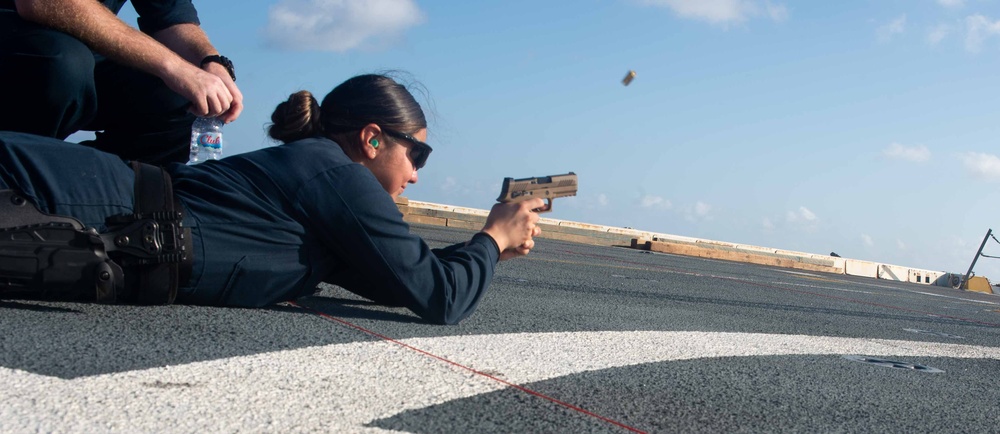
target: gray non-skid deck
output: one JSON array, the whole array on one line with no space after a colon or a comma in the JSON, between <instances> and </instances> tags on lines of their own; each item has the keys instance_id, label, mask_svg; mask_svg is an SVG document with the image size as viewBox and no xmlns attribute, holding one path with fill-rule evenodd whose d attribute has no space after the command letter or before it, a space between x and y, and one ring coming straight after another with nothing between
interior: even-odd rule
<instances>
[{"instance_id":1,"label":"gray non-skid deck","mask_svg":"<svg viewBox=\"0 0 1000 434\"><path fill-rule=\"evenodd\" d=\"M497 277L478 312L458 326L425 325L405 309L378 307L333 287L292 304L257 310L182 306L142 307L14 301L0 303L0 432L571 432L1000 432L1000 297L936 287L774 268L540 239L531 256L500 264ZM414 227L434 247L468 238L470 231L428 226Z\"/></svg>"}]
</instances>

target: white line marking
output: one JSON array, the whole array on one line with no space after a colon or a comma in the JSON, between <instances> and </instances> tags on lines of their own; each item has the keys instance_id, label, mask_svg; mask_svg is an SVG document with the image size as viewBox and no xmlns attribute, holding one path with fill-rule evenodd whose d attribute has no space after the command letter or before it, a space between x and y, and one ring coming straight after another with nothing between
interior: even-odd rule
<instances>
[{"instance_id":1,"label":"white line marking","mask_svg":"<svg viewBox=\"0 0 1000 434\"><path fill-rule=\"evenodd\" d=\"M817 289L835 290L836 291L858 293L873 294L873 292L858 290L852 290L848 289L831 287L823 286L808 284L803 284L787 282L777 282L773 285L779 285L796 286Z\"/></svg>"},{"instance_id":2,"label":"white line marking","mask_svg":"<svg viewBox=\"0 0 1000 434\"><path fill-rule=\"evenodd\" d=\"M822 276L810 273L801 272L784 270L776 270L776 271L789 274L805 276L821 278L826 277L828 276Z\"/></svg>"},{"instance_id":3,"label":"white line marking","mask_svg":"<svg viewBox=\"0 0 1000 434\"><path fill-rule=\"evenodd\" d=\"M907 291L920 294L951 299L959 300L967 302L984 304L993 305L997 305L998 303L993 302L970 299L952 296L924 292L912 290L907 290Z\"/></svg>"},{"instance_id":4,"label":"white line marking","mask_svg":"<svg viewBox=\"0 0 1000 434\"><path fill-rule=\"evenodd\" d=\"M0 398L0 431L5 432L348 432L385 432L365 425L410 410L414 410L503 389L504 385L386 341L330 345L66 380L0 367L0 383L5 388ZM575 332L484 335L408 339L403 342L478 370L491 372L518 385L582 372L648 363L705 358L813 354L912 357L1000 358L1000 348L929 342L772 334L693 332L638 331L634 332Z\"/></svg>"}]
</instances>

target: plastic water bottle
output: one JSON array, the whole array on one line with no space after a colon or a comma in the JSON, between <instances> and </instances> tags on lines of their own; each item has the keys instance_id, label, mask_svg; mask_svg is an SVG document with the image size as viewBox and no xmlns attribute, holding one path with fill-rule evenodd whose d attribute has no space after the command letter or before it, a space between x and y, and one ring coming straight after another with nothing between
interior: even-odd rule
<instances>
[{"instance_id":1,"label":"plastic water bottle","mask_svg":"<svg viewBox=\"0 0 1000 434\"><path fill-rule=\"evenodd\" d=\"M190 149L189 164L193 164L209 160L217 160L221 158L223 143L223 136L222 132L223 122L217 118L197 117L192 126Z\"/></svg>"}]
</instances>

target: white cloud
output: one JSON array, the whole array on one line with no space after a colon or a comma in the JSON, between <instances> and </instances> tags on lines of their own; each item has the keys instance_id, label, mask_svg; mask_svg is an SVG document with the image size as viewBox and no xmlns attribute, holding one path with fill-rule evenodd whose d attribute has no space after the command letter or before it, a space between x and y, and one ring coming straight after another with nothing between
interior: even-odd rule
<instances>
[{"instance_id":1,"label":"white cloud","mask_svg":"<svg viewBox=\"0 0 1000 434\"><path fill-rule=\"evenodd\" d=\"M906 25L906 15L904 14L881 26L877 30L877 35L879 40L885 42L891 40L895 35L904 33Z\"/></svg>"},{"instance_id":2,"label":"white cloud","mask_svg":"<svg viewBox=\"0 0 1000 434\"><path fill-rule=\"evenodd\" d=\"M994 21L982 15L977 14L967 17L965 21L967 31L965 45L966 49L971 52L979 52L985 40L993 36L1000 35L1000 21Z\"/></svg>"},{"instance_id":3,"label":"white cloud","mask_svg":"<svg viewBox=\"0 0 1000 434\"><path fill-rule=\"evenodd\" d=\"M908 147L898 143L891 143L887 149L883 150L883 155L889 158L917 162L925 162L929 160L931 156L929 149L925 146L921 145L912 147Z\"/></svg>"},{"instance_id":4,"label":"white cloud","mask_svg":"<svg viewBox=\"0 0 1000 434\"><path fill-rule=\"evenodd\" d=\"M964 4L964 0L937 0L937 3L942 6L952 8L961 8Z\"/></svg>"},{"instance_id":5,"label":"white cloud","mask_svg":"<svg viewBox=\"0 0 1000 434\"><path fill-rule=\"evenodd\" d=\"M861 234L861 238L864 245L868 247L870 247L874 246L874 242L871 236L867 234Z\"/></svg>"},{"instance_id":6,"label":"white cloud","mask_svg":"<svg viewBox=\"0 0 1000 434\"><path fill-rule=\"evenodd\" d=\"M772 20L778 22L782 22L788 19L789 13L787 9L784 5L776 5L766 1L765 9L766 7L767 14Z\"/></svg>"},{"instance_id":7,"label":"white cloud","mask_svg":"<svg viewBox=\"0 0 1000 434\"><path fill-rule=\"evenodd\" d=\"M900 250L906 250L907 248L906 244L901 240L897 239L896 241L897 245L897 248Z\"/></svg>"},{"instance_id":8,"label":"white cloud","mask_svg":"<svg viewBox=\"0 0 1000 434\"><path fill-rule=\"evenodd\" d=\"M804 206L800 206L800 208L796 211L788 211L786 215L787 221L791 223L811 223L817 221L818 217L811 211Z\"/></svg>"},{"instance_id":9,"label":"white cloud","mask_svg":"<svg viewBox=\"0 0 1000 434\"><path fill-rule=\"evenodd\" d=\"M310 50L342 52L360 48L378 48L388 45L397 38L407 29L424 21L424 16L413 0L280 0L270 8L268 24L265 30L265 38L270 45L280 48L297 51Z\"/></svg>"},{"instance_id":10,"label":"white cloud","mask_svg":"<svg viewBox=\"0 0 1000 434\"><path fill-rule=\"evenodd\" d=\"M694 206L689 206L684 208L683 213L685 219L694 222L712 220L710 213L713 206L701 201L697 201Z\"/></svg>"},{"instance_id":11,"label":"white cloud","mask_svg":"<svg viewBox=\"0 0 1000 434\"><path fill-rule=\"evenodd\" d=\"M1000 157L990 154L982 153L969 152L959 156L966 170L975 178L990 181L1000 181Z\"/></svg>"},{"instance_id":12,"label":"white cloud","mask_svg":"<svg viewBox=\"0 0 1000 434\"><path fill-rule=\"evenodd\" d=\"M454 201L468 198L476 200L485 197L495 197L496 193L502 189L500 183L487 183L479 181L473 181L461 180L452 176L447 176L437 184L438 191L444 194L446 202L441 202L457 205Z\"/></svg>"},{"instance_id":13,"label":"white cloud","mask_svg":"<svg viewBox=\"0 0 1000 434\"><path fill-rule=\"evenodd\" d=\"M670 8L676 14L683 18L705 21L715 24L720 24L724 25L743 22L757 16L764 15L775 21L785 21L788 16L788 9L782 4L773 4L769 1L762 2L755 0L638 0L643 4Z\"/></svg>"},{"instance_id":14,"label":"white cloud","mask_svg":"<svg viewBox=\"0 0 1000 434\"><path fill-rule=\"evenodd\" d=\"M672 203L670 201L658 196L647 195L640 198L640 203L641 207L645 208L662 209L669 209L672 207Z\"/></svg>"},{"instance_id":15,"label":"white cloud","mask_svg":"<svg viewBox=\"0 0 1000 434\"><path fill-rule=\"evenodd\" d=\"M932 45L936 45L938 44L951 33L951 27L947 25L942 24L935 27L930 30L927 35L927 41Z\"/></svg>"},{"instance_id":16,"label":"white cloud","mask_svg":"<svg viewBox=\"0 0 1000 434\"><path fill-rule=\"evenodd\" d=\"M765 231L772 231L779 227L783 231L787 230L800 231L812 231L818 229L820 219L816 214L804 206L800 206L798 209L786 211L783 219L780 215L763 218L761 225Z\"/></svg>"},{"instance_id":17,"label":"white cloud","mask_svg":"<svg viewBox=\"0 0 1000 434\"><path fill-rule=\"evenodd\" d=\"M769 219L770 218L764 217L762 223L762 227L767 230L773 230L775 227L774 223Z\"/></svg>"},{"instance_id":18,"label":"white cloud","mask_svg":"<svg viewBox=\"0 0 1000 434\"><path fill-rule=\"evenodd\" d=\"M586 210L596 210L609 207L611 201L606 193L598 193L600 194L589 195L579 195L556 199L553 207L561 208L563 207Z\"/></svg>"},{"instance_id":19,"label":"white cloud","mask_svg":"<svg viewBox=\"0 0 1000 434\"><path fill-rule=\"evenodd\" d=\"M694 210L695 214L700 217L707 216L710 211L712 207L709 204L699 201L695 205Z\"/></svg>"},{"instance_id":20,"label":"white cloud","mask_svg":"<svg viewBox=\"0 0 1000 434\"><path fill-rule=\"evenodd\" d=\"M441 190L448 192L454 192L459 190L459 184L456 178L448 176L445 180L441 186Z\"/></svg>"}]
</instances>

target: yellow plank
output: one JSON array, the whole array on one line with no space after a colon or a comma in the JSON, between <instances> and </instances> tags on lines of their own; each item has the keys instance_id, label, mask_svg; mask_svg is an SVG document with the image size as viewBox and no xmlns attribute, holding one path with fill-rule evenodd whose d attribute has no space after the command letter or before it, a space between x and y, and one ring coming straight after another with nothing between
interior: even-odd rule
<instances>
[{"instance_id":1,"label":"yellow plank","mask_svg":"<svg viewBox=\"0 0 1000 434\"><path fill-rule=\"evenodd\" d=\"M649 243L651 251L697 257L773 266L811 271L825 272L838 274L842 274L843 270L834 267L805 263L787 258L743 252L717 249L681 244L654 241Z\"/></svg>"}]
</instances>

